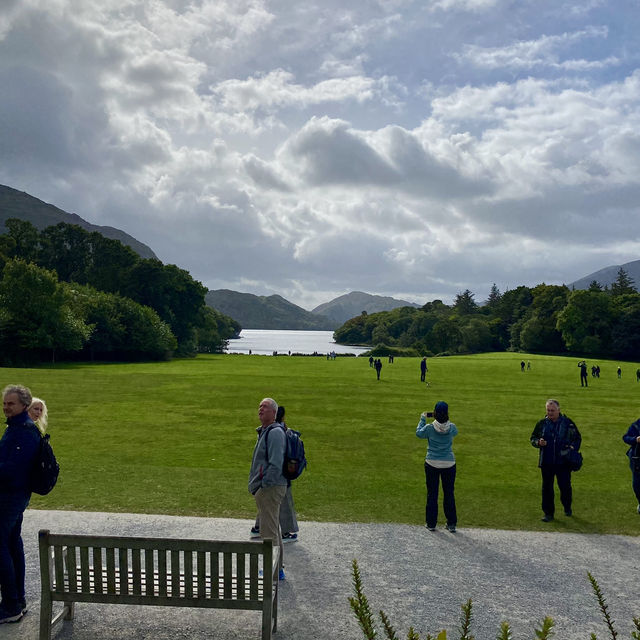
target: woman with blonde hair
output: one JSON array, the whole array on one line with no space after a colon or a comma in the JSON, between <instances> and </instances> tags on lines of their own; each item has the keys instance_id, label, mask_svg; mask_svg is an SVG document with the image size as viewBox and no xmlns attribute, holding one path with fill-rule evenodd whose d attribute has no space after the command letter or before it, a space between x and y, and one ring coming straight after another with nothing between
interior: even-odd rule
<instances>
[{"instance_id":1,"label":"woman with blonde hair","mask_svg":"<svg viewBox=\"0 0 640 640\"><path fill-rule=\"evenodd\" d=\"M48 417L48 412L46 404L44 400L34 397L28 408L28 413L30 418L36 425L42 434L44 435L47 427Z\"/></svg>"}]
</instances>

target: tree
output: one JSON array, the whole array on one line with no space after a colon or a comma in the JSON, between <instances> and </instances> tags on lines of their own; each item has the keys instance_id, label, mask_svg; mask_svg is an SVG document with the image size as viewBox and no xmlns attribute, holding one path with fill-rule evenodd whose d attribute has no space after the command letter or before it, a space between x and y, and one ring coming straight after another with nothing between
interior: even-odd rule
<instances>
[{"instance_id":1,"label":"tree","mask_svg":"<svg viewBox=\"0 0 640 640\"><path fill-rule=\"evenodd\" d=\"M35 262L39 251L39 233L37 228L29 222L16 218L9 218L4 222L8 232L7 234L12 240L13 250L6 256L12 258L16 257L22 259L27 262Z\"/></svg>"},{"instance_id":2,"label":"tree","mask_svg":"<svg viewBox=\"0 0 640 640\"><path fill-rule=\"evenodd\" d=\"M56 350L75 351L81 349L90 336L91 328L79 317L72 312L71 292L63 283L59 283L55 273L20 260L12 260L7 262L3 270L3 277L0 283L0 304L3 310L2 325L3 355L8 356L14 361L37 359L43 351L49 351L54 359Z\"/></svg>"},{"instance_id":3,"label":"tree","mask_svg":"<svg viewBox=\"0 0 640 640\"><path fill-rule=\"evenodd\" d=\"M621 266L618 271L616 280L611 284L610 291L612 295L616 296L620 295L637 293L633 280Z\"/></svg>"},{"instance_id":4,"label":"tree","mask_svg":"<svg viewBox=\"0 0 640 640\"><path fill-rule=\"evenodd\" d=\"M495 283L493 283L487 300L485 305L490 312L497 311L501 301L502 295L499 290Z\"/></svg>"},{"instance_id":5,"label":"tree","mask_svg":"<svg viewBox=\"0 0 640 640\"><path fill-rule=\"evenodd\" d=\"M588 291L597 292L602 292L603 288L601 284L596 280L595 279L590 282L588 289Z\"/></svg>"},{"instance_id":6,"label":"tree","mask_svg":"<svg viewBox=\"0 0 640 640\"><path fill-rule=\"evenodd\" d=\"M611 336L611 330L615 319L612 304L612 297L603 292L596 292L581 290L571 292L566 306L558 315L557 328L561 333L568 350L588 354L596 354L605 353L609 348Z\"/></svg>"},{"instance_id":7,"label":"tree","mask_svg":"<svg viewBox=\"0 0 640 640\"><path fill-rule=\"evenodd\" d=\"M457 294L453 306L455 311L457 311L458 315L467 315L475 313L478 309L478 305L474 300L474 295L468 288L463 292Z\"/></svg>"}]
</instances>

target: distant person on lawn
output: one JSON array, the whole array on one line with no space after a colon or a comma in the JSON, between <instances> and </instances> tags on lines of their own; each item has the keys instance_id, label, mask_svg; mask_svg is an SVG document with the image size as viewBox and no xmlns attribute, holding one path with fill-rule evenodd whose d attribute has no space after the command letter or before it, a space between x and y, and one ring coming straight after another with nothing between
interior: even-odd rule
<instances>
[{"instance_id":1,"label":"distant person on lawn","mask_svg":"<svg viewBox=\"0 0 640 640\"><path fill-rule=\"evenodd\" d=\"M438 513L438 504L439 484L442 479L444 513L446 518L446 529L452 532L456 532L457 518L454 491L456 472L456 463L452 448L453 438L459 433L456 425L449 421L448 406L446 402L440 401L435 406L433 414L422 413L416 429L416 437L428 440L428 447L424 465L427 491L426 514L426 528L433 532L436 528ZM435 417L432 423L427 423L427 417Z\"/></svg>"},{"instance_id":2,"label":"distant person on lawn","mask_svg":"<svg viewBox=\"0 0 640 640\"><path fill-rule=\"evenodd\" d=\"M272 398L264 398L259 405L258 415L261 425L257 429L258 439L254 448L249 478L248 489L255 499L260 523L261 535L263 539L271 539L280 550L280 579L284 579L283 559L284 555L279 519L280 507L286 493L288 482L283 473L283 469L286 446L286 437L284 431L276 420L278 405Z\"/></svg>"},{"instance_id":3,"label":"distant person on lawn","mask_svg":"<svg viewBox=\"0 0 640 640\"><path fill-rule=\"evenodd\" d=\"M280 526L283 543L293 542L297 541L299 528L296 515L294 502L291 490L291 481L288 481L287 489L285 497L280 506L279 517ZM281 424L286 428L286 424L284 420L285 407L279 404L275 421ZM254 538L260 537L260 520L257 515L254 527L251 530L251 537Z\"/></svg>"},{"instance_id":4,"label":"distant person on lawn","mask_svg":"<svg viewBox=\"0 0 640 640\"><path fill-rule=\"evenodd\" d=\"M553 521L555 512L554 493L554 478L556 479L560 492L560 497L566 516L572 516L572 497L571 472L564 459L569 449L579 450L581 442L581 436L574 422L567 416L561 413L559 402L553 398L546 401L546 417L539 421L535 426L530 439L532 446L540 449L538 466L541 470L542 480L542 506L543 514L542 521L547 522Z\"/></svg>"},{"instance_id":5,"label":"distant person on lawn","mask_svg":"<svg viewBox=\"0 0 640 640\"><path fill-rule=\"evenodd\" d=\"M426 357L423 357L420 363L421 378L420 376L420 378L421 382L425 382L425 380L427 369L427 364Z\"/></svg>"},{"instance_id":6,"label":"distant person on lawn","mask_svg":"<svg viewBox=\"0 0 640 640\"><path fill-rule=\"evenodd\" d=\"M581 361L577 364L580 369L580 374L581 386L587 387L588 385L588 380L587 365L585 361Z\"/></svg>"},{"instance_id":7,"label":"distant person on lawn","mask_svg":"<svg viewBox=\"0 0 640 640\"><path fill-rule=\"evenodd\" d=\"M10 385L3 389L3 408L8 425L0 441L0 591L2 599L0 606L0 623L18 622L27 610L25 595L25 558L21 530L23 515L31 496L29 480L30 471L41 440L40 433L27 411L32 402L32 396L29 389L20 385Z\"/></svg>"},{"instance_id":8,"label":"distant person on lawn","mask_svg":"<svg viewBox=\"0 0 640 640\"><path fill-rule=\"evenodd\" d=\"M380 378L380 374L382 369L382 362L380 358L379 358L375 360L374 364L375 372L376 370L377 380L381 379Z\"/></svg>"}]
</instances>

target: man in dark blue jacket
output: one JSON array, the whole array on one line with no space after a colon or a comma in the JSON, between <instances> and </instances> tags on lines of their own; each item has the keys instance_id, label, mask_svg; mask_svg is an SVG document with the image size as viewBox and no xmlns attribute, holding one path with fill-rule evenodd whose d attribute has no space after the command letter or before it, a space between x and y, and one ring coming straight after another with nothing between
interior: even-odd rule
<instances>
[{"instance_id":1,"label":"man in dark blue jacket","mask_svg":"<svg viewBox=\"0 0 640 640\"><path fill-rule=\"evenodd\" d=\"M630 460L630 466L632 474L632 487L638 501L637 511L640 515L640 462L637 460L640 453L640 419L632 423L623 437L623 441L630 446L627 452Z\"/></svg>"},{"instance_id":2,"label":"man in dark blue jacket","mask_svg":"<svg viewBox=\"0 0 640 640\"><path fill-rule=\"evenodd\" d=\"M9 385L3 391L3 408L8 425L0 441L0 593L2 598L0 604L0 623L18 622L27 610L25 596L25 561L21 530L23 515L31 496L29 478L32 464L40 443L40 432L28 415L27 411L32 399L31 393L28 388L18 385Z\"/></svg>"},{"instance_id":3,"label":"man in dark blue jacket","mask_svg":"<svg viewBox=\"0 0 640 640\"><path fill-rule=\"evenodd\" d=\"M529 440L533 446L540 449L539 461L542 477L542 509L544 513L542 521L547 522L553 521L555 512L554 495L554 478L556 479L560 492L560 497L566 516L572 516L572 500L571 471L566 459L566 455L570 449L579 450L581 442L581 436L576 426L572 420L560 412L558 400L551 399L546 402L546 417L537 423Z\"/></svg>"}]
</instances>

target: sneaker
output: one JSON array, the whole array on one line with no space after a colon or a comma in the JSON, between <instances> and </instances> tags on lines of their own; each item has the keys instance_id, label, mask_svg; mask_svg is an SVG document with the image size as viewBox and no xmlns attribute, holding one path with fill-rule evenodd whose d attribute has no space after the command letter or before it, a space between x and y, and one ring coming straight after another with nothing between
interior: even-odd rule
<instances>
[{"instance_id":1,"label":"sneaker","mask_svg":"<svg viewBox=\"0 0 640 640\"><path fill-rule=\"evenodd\" d=\"M567 517L571 517L572 515L572 510L570 509L566 510L564 511L566 512L564 512Z\"/></svg>"},{"instance_id":2,"label":"sneaker","mask_svg":"<svg viewBox=\"0 0 640 640\"><path fill-rule=\"evenodd\" d=\"M21 608L14 612L9 611L3 607L0 607L0 624L7 623L14 623L19 621L24 615Z\"/></svg>"},{"instance_id":3,"label":"sneaker","mask_svg":"<svg viewBox=\"0 0 640 640\"><path fill-rule=\"evenodd\" d=\"M430 531L435 531L436 529L436 528L434 525L433 527L428 525L429 524L425 524L425 528L426 528Z\"/></svg>"},{"instance_id":4,"label":"sneaker","mask_svg":"<svg viewBox=\"0 0 640 640\"><path fill-rule=\"evenodd\" d=\"M280 568L279 571L279 580L285 580L285 573L283 568Z\"/></svg>"},{"instance_id":5,"label":"sneaker","mask_svg":"<svg viewBox=\"0 0 640 640\"><path fill-rule=\"evenodd\" d=\"M297 541L298 537L298 533L288 533L288 532L282 534L282 539L283 543L288 543Z\"/></svg>"},{"instance_id":6,"label":"sneaker","mask_svg":"<svg viewBox=\"0 0 640 640\"><path fill-rule=\"evenodd\" d=\"M541 521L546 522L552 522L554 519L554 517L550 515L545 514L541 519Z\"/></svg>"},{"instance_id":7,"label":"sneaker","mask_svg":"<svg viewBox=\"0 0 640 640\"><path fill-rule=\"evenodd\" d=\"M450 532L455 533L456 531L456 525L452 524L447 524L445 528Z\"/></svg>"},{"instance_id":8,"label":"sneaker","mask_svg":"<svg viewBox=\"0 0 640 640\"><path fill-rule=\"evenodd\" d=\"M259 538L260 536L260 529L255 526L251 528L250 533L250 538Z\"/></svg>"}]
</instances>

